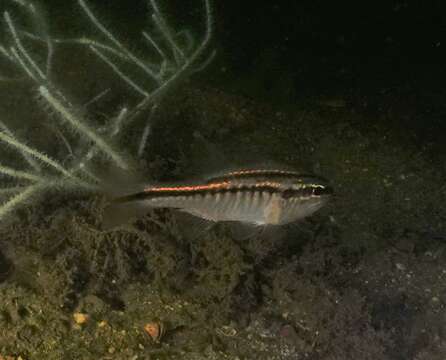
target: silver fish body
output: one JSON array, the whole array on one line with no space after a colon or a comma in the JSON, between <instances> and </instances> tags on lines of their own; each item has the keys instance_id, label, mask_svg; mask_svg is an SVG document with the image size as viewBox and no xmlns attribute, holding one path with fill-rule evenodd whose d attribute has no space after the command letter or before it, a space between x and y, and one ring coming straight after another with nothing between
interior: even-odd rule
<instances>
[{"instance_id":1,"label":"silver fish body","mask_svg":"<svg viewBox=\"0 0 446 360\"><path fill-rule=\"evenodd\" d=\"M209 178L200 183L162 186L147 186L140 192L116 198L113 203L120 204L128 204L134 202L147 207L160 207L175 208L199 217L215 222L226 221L235 221L260 225L281 225L296 221L310 215L322 207L328 201L333 191L325 179L312 175L303 175L293 171L275 170L240 170Z\"/></svg>"}]
</instances>

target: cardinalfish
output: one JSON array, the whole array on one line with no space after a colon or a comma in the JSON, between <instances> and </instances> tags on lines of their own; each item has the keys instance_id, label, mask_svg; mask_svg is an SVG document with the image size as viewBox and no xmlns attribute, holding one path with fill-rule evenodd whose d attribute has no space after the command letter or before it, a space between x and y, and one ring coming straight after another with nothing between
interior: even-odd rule
<instances>
[{"instance_id":1,"label":"cardinalfish","mask_svg":"<svg viewBox=\"0 0 446 360\"><path fill-rule=\"evenodd\" d=\"M141 191L113 199L113 204L118 206L123 205L137 204L147 211L150 208L175 208L201 218L215 222L234 221L258 225L282 225L296 221L312 214L323 206L329 199L333 192L327 181L318 176L301 174L297 172L284 170L274 170L253 169L229 172L218 176L210 177L199 183L147 186Z\"/></svg>"}]
</instances>

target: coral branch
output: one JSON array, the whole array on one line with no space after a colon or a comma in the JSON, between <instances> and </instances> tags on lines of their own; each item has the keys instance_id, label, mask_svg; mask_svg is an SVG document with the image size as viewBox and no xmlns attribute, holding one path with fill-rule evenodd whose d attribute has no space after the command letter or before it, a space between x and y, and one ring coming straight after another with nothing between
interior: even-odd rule
<instances>
[{"instance_id":1,"label":"coral branch","mask_svg":"<svg viewBox=\"0 0 446 360\"><path fill-rule=\"evenodd\" d=\"M138 158L142 157L151 132L151 120L163 97L178 81L207 65L214 54L205 55L212 35L212 14L209 0L204 0L206 21L206 29L202 40L197 43L189 31L176 28L169 23L156 0L149 0L148 4L152 11L150 31L141 30L142 37L150 48L147 55L130 51L131 45L120 40L117 32L102 23L85 0L75 0L91 27L92 35L67 38L53 36L50 31L50 25L36 2L29 0L4 0L7 9L3 13L4 43L0 44L0 61L8 66L1 70L0 86L13 86L17 79L27 82L29 91L35 94L49 116L37 117L37 123L43 122L42 128L51 130L57 141L36 141L32 128L37 125L22 118L15 122L20 126L7 126L15 111L8 112L8 121L0 118L0 196L0 219L47 189L97 191L104 181L95 171L95 166L118 168L128 171ZM92 53L107 66L113 78L113 85L105 85L97 96L86 95L87 99L71 99L66 90L79 85L64 82L64 74L55 66L58 49L63 46L67 48L84 49L84 53ZM110 108L110 101L104 105L106 121L86 112L101 106L118 82L124 89L132 91L133 105L128 105L127 100ZM148 120L144 123L133 121L146 110ZM29 93L23 93L27 110L30 105ZM39 109L29 109L35 122ZM85 104L78 107L72 104ZM93 67L91 74L96 74Z\"/></svg>"}]
</instances>

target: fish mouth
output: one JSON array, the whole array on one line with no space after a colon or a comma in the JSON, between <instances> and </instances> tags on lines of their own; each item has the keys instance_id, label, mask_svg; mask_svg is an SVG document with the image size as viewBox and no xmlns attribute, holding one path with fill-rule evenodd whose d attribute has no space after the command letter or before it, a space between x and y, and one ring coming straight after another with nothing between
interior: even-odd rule
<instances>
[{"instance_id":1,"label":"fish mouth","mask_svg":"<svg viewBox=\"0 0 446 360\"><path fill-rule=\"evenodd\" d=\"M328 198L334 195L334 190L332 186L326 185L325 186L321 186L317 187L313 190L313 195L314 195L321 198Z\"/></svg>"}]
</instances>

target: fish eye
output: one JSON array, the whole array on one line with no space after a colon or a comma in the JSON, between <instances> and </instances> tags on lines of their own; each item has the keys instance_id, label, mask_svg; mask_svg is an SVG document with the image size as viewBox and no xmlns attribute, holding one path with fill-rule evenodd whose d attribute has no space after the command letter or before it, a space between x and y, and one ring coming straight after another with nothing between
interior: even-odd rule
<instances>
[{"instance_id":1,"label":"fish eye","mask_svg":"<svg viewBox=\"0 0 446 360\"><path fill-rule=\"evenodd\" d=\"M312 188L312 194L315 196L332 195L333 193L333 188L330 186L324 186L320 185Z\"/></svg>"}]
</instances>

